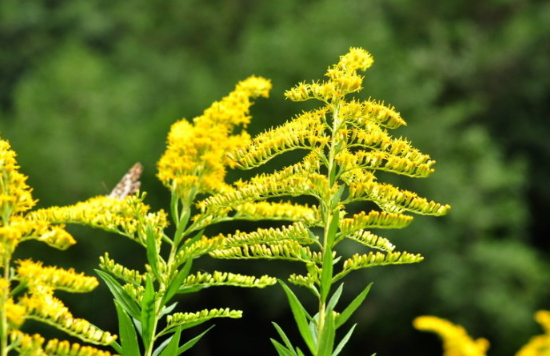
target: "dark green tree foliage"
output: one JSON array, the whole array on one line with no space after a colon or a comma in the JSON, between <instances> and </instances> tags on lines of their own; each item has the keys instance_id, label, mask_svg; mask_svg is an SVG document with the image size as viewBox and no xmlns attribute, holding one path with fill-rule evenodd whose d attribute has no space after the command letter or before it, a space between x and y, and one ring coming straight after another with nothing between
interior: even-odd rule
<instances>
[{"instance_id":1,"label":"dark green tree foliage","mask_svg":"<svg viewBox=\"0 0 550 356\"><path fill-rule=\"evenodd\" d=\"M404 232L398 231L391 237L405 250L422 251L427 261L386 278L385 270L367 272L376 285L359 315L367 326L355 331L369 336L369 345L355 344L360 353L398 354L405 349L429 350L415 343L420 334L412 329L411 320L419 314L435 314L465 325L472 334L490 338L492 354L509 354L538 330L531 316L537 308L548 308L548 267L536 246L547 247L549 179L545 163L550 155L548 128L550 74L549 3L530 1L442 2L399 0L365 2L358 0L295 1L135 1L131 4L108 1L31 1L5 0L0 2L0 130L11 142L35 192L45 205L67 204L109 190L123 172L138 160L145 164L143 184L154 197L162 189L153 177L154 163L161 154L169 125L181 117L192 117L242 79L254 74L274 79L271 98L254 106L252 134L281 121L295 111L295 106L283 100L282 92L298 80L318 78L333 59L353 45L368 49L378 61L366 76L364 93L390 101L411 124L402 133L438 161L438 172L427 186L406 180L397 184L426 196L435 196L453 206L452 214L443 219L418 219ZM246 299L245 320L250 320L249 339L258 330L271 330L268 321L285 314L283 296L273 292L271 304ZM87 247L90 270L106 247L97 243L95 236L79 241ZM239 338L221 324L215 338ZM203 355L214 352L217 341L196 350ZM236 347L226 353L257 354ZM229 294L224 297L239 303L239 297ZM263 312L266 319L252 319ZM115 243L106 237L103 244Z\"/></svg>"}]
</instances>

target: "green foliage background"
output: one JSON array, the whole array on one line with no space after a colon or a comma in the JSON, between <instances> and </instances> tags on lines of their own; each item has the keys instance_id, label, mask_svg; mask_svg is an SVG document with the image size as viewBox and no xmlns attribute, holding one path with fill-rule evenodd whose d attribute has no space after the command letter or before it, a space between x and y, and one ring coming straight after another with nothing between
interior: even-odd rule
<instances>
[{"instance_id":1,"label":"green foliage background","mask_svg":"<svg viewBox=\"0 0 550 356\"><path fill-rule=\"evenodd\" d=\"M392 103L410 125L394 134L410 138L415 145L438 161L435 174L427 180L392 181L454 208L443 218L417 218L406 230L386 232L401 249L424 254L426 261L418 265L384 268L355 275L345 284L349 299L372 280L376 284L355 319L360 323L345 354L440 355L437 338L414 331L410 322L417 315L434 314L464 325L474 335L491 339L490 355L510 355L539 330L531 315L539 308L549 308L549 204L550 112L550 2L515 0L468 1L386 0L168 1L46 0L4 0L0 2L0 131L18 153L18 160L42 206L70 204L108 191L136 160L147 167L141 184L154 208L168 207L168 192L155 180L155 164L163 150L169 126L180 117L192 118L233 89L236 82L254 74L273 79L274 88L269 100L260 100L253 108L252 133L277 125L308 106L284 101L282 93L299 81L317 79L352 45L372 52L376 63L368 72L362 94ZM228 306L246 311L243 320L222 322L189 354L193 355L241 355L274 354L268 339L276 335L269 321L293 325L281 290L273 288L259 291L226 290L207 291L181 301L188 310ZM91 274L101 254L107 250L124 264L140 266L141 250L127 241L87 229L71 228L80 243L67 252L44 251L42 246L28 245L25 253L62 266L74 266ZM116 319L109 294L104 288L71 302L74 313L116 332ZM287 276L292 267L285 264L201 261L201 267ZM291 161L294 157L285 157L266 169Z\"/></svg>"}]
</instances>

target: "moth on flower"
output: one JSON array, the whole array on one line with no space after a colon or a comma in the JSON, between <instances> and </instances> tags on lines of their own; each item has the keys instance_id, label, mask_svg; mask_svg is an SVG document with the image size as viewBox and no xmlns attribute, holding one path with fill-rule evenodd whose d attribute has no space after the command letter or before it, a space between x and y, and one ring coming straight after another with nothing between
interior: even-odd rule
<instances>
[{"instance_id":1,"label":"moth on flower","mask_svg":"<svg viewBox=\"0 0 550 356\"><path fill-rule=\"evenodd\" d=\"M139 163L134 164L130 169L121 179L107 197L115 198L121 200L129 196L135 194L139 190L141 183L139 179L143 171L143 167L141 163L137 162Z\"/></svg>"}]
</instances>

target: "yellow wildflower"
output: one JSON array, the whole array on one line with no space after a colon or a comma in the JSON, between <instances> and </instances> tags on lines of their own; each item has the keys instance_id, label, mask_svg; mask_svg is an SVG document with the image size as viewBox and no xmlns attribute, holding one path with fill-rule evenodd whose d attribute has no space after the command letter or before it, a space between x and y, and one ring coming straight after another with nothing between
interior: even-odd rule
<instances>
[{"instance_id":1,"label":"yellow wildflower","mask_svg":"<svg viewBox=\"0 0 550 356\"><path fill-rule=\"evenodd\" d=\"M550 311L541 310L536 313L535 316L536 321L540 323L543 328L545 333L534 337L516 353L516 356L550 356Z\"/></svg>"},{"instance_id":2,"label":"yellow wildflower","mask_svg":"<svg viewBox=\"0 0 550 356\"><path fill-rule=\"evenodd\" d=\"M413 323L414 327L419 330L433 332L439 335L443 342L444 353L443 356L486 356L486 352L489 347L489 343L485 338L480 338L475 340L470 337L462 326L455 325L444 319L432 316L422 316L416 318Z\"/></svg>"},{"instance_id":3,"label":"yellow wildflower","mask_svg":"<svg viewBox=\"0 0 550 356\"><path fill-rule=\"evenodd\" d=\"M250 140L248 133L233 134L235 125L247 125L250 119L249 110L252 103L249 99L261 96L267 97L271 85L269 81L258 77L251 77L238 83L234 91L220 101L215 103L200 116L195 118L192 124L185 120L179 121L172 125L168 138L167 150L158 162L158 177L164 185L182 197L190 193L213 192L219 192L228 188L224 180L226 173L226 166L235 164L226 157L227 153L242 146Z\"/></svg>"},{"instance_id":4,"label":"yellow wildflower","mask_svg":"<svg viewBox=\"0 0 550 356\"><path fill-rule=\"evenodd\" d=\"M4 308L6 312L7 318L12 328L16 328L20 326L24 323L26 314L25 308L15 303L13 299L9 298L5 303Z\"/></svg>"},{"instance_id":5,"label":"yellow wildflower","mask_svg":"<svg viewBox=\"0 0 550 356\"><path fill-rule=\"evenodd\" d=\"M17 163L15 159L16 154L11 148L8 142L4 140L0 140L0 170L1 174L0 185L0 216L2 219L2 224L6 224L7 220L12 214L16 214L24 212L32 208L36 202L32 199L31 190L26 183L27 177L19 172Z\"/></svg>"},{"instance_id":6,"label":"yellow wildflower","mask_svg":"<svg viewBox=\"0 0 550 356\"><path fill-rule=\"evenodd\" d=\"M110 231L119 233L136 241L145 246L145 235L144 226L153 226L158 236L162 236L162 231L168 224L166 214L162 210L155 213L149 213L150 207L143 203L144 194L140 196L129 196L121 200L104 196L94 197L71 206L59 207L54 207L37 210L28 215L33 220L44 220L59 223L68 223L81 224Z\"/></svg>"},{"instance_id":7,"label":"yellow wildflower","mask_svg":"<svg viewBox=\"0 0 550 356\"><path fill-rule=\"evenodd\" d=\"M31 336L18 331L26 319L34 319L53 326L85 341L106 345L112 343L115 337L100 330L85 320L73 318L62 302L53 296L54 290L59 289L71 292L88 292L98 285L96 278L77 273L73 269L65 270L54 267L43 267L42 263L29 260L19 261L15 270L11 264L15 249L22 241L37 240L62 250L75 243L74 239L64 228L61 221L55 221L55 216L28 211L36 204L31 195L31 190L26 183L27 177L20 173L15 158L15 153L11 149L9 143L0 139L0 267L5 277L0 279L0 350L13 349L22 355L52 355L56 352L46 352L42 348L45 339L38 335ZM87 353L77 352L72 355L103 355L90 347ZM21 297L16 294L26 289L27 293Z\"/></svg>"},{"instance_id":8,"label":"yellow wildflower","mask_svg":"<svg viewBox=\"0 0 550 356\"><path fill-rule=\"evenodd\" d=\"M18 330L14 330L10 332L10 340L12 344L17 345L16 349L23 355L42 356L47 356L47 354L43 351L42 346L45 340L42 336L38 334L30 335L23 333Z\"/></svg>"},{"instance_id":9,"label":"yellow wildflower","mask_svg":"<svg viewBox=\"0 0 550 356\"><path fill-rule=\"evenodd\" d=\"M17 270L18 279L26 283L31 290L36 285L45 285L52 289L57 289L72 292L88 292L96 288L99 284L96 278L86 276L82 273L76 273L74 269L65 270L54 267L43 267L41 262L34 262L30 260L26 260L22 261L18 261L19 266Z\"/></svg>"},{"instance_id":10,"label":"yellow wildflower","mask_svg":"<svg viewBox=\"0 0 550 356\"><path fill-rule=\"evenodd\" d=\"M76 343L72 343L72 344L67 341L62 341L55 339L51 339L53 340L49 340L44 349L47 354L52 355L60 355L83 356L111 356L112 354L107 351L99 350L89 346L83 346Z\"/></svg>"}]
</instances>

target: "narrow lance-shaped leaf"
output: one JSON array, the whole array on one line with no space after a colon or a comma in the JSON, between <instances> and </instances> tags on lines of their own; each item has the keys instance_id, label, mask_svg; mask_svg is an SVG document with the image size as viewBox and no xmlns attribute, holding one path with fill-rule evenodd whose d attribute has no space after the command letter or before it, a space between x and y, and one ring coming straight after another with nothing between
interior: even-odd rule
<instances>
[{"instance_id":1,"label":"narrow lance-shaped leaf","mask_svg":"<svg viewBox=\"0 0 550 356\"><path fill-rule=\"evenodd\" d=\"M167 344L164 349L164 345L160 345L157 349L158 350L163 350L160 356L177 356L176 352L177 352L180 340L182 330L179 328L175 330L174 335L171 336L167 341L169 340L168 344ZM155 353L152 355L155 356Z\"/></svg>"},{"instance_id":2,"label":"narrow lance-shaped leaf","mask_svg":"<svg viewBox=\"0 0 550 356\"><path fill-rule=\"evenodd\" d=\"M293 349L293 346L286 334L279 325L273 322L272 324L273 324L279 335L283 341L286 347L290 352L292 355L296 355L296 354ZM272 339L271 339L275 346L276 341Z\"/></svg>"},{"instance_id":3,"label":"narrow lance-shaped leaf","mask_svg":"<svg viewBox=\"0 0 550 356\"><path fill-rule=\"evenodd\" d=\"M294 353L289 349L281 344L277 341L273 339L270 339L277 352L279 356L295 356L296 354Z\"/></svg>"},{"instance_id":4,"label":"narrow lance-shaped leaf","mask_svg":"<svg viewBox=\"0 0 550 356\"><path fill-rule=\"evenodd\" d=\"M334 313L332 308L327 308L325 314L324 322L319 336L317 353L314 355L319 356L331 356L334 345L335 333L336 328L335 325L335 320Z\"/></svg>"},{"instance_id":5,"label":"narrow lance-shaped leaf","mask_svg":"<svg viewBox=\"0 0 550 356\"><path fill-rule=\"evenodd\" d=\"M162 299L161 304L163 306L170 301L173 296L178 292L178 290L182 285L184 280L189 274L192 264L192 260L190 259L185 263L183 267L172 280L169 285Z\"/></svg>"},{"instance_id":6,"label":"narrow lance-shaped leaf","mask_svg":"<svg viewBox=\"0 0 550 356\"><path fill-rule=\"evenodd\" d=\"M193 338L180 347L179 347L176 355L180 355L184 352L193 347L204 335L214 327L214 325L212 325L212 326L197 336Z\"/></svg>"},{"instance_id":7,"label":"narrow lance-shaped leaf","mask_svg":"<svg viewBox=\"0 0 550 356\"><path fill-rule=\"evenodd\" d=\"M156 323L156 309L155 305L156 299L156 295L152 279L150 275L147 275L146 283L146 287L143 296L141 305L142 309L141 313L142 331L142 336L144 345L147 350L153 341L153 335Z\"/></svg>"},{"instance_id":8,"label":"narrow lance-shaped leaf","mask_svg":"<svg viewBox=\"0 0 550 356\"><path fill-rule=\"evenodd\" d=\"M154 230L151 226L146 226L146 253L148 262L154 275L157 280L161 279L158 269L158 258L159 252L157 246Z\"/></svg>"},{"instance_id":9,"label":"narrow lance-shaped leaf","mask_svg":"<svg viewBox=\"0 0 550 356\"><path fill-rule=\"evenodd\" d=\"M137 334L133 324L130 318L127 313L117 300L115 298L115 306L117 314L119 326L119 335L121 344L119 345L115 343L113 346L117 352L118 352L123 356L129 356L140 355Z\"/></svg>"},{"instance_id":10,"label":"narrow lance-shaped leaf","mask_svg":"<svg viewBox=\"0 0 550 356\"><path fill-rule=\"evenodd\" d=\"M371 283L358 295L354 299L344 310L336 319L336 329L337 329L346 322L349 318L357 309L363 302L369 292L371 287L373 283Z\"/></svg>"},{"instance_id":11,"label":"narrow lance-shaped leaf","mask_svg":"<svg viewBox=\"0 0 550 356\"><path fill-rule=\"evenodd\" d=\"M342 350L349 340L357 324L354 324L346 334L344 337L337 346L332 354L332 356L337 356Z\"/></svg>"},{"instance_id":12,"label":"narrow lance-shaped leaf","mask_svg":"<svg viewBox=\"0 0 550 356\"><path fill-rule=\"evenodd\" d=\"M135 319L140 320L141 316L141 313L137 305L131 297L125 292L120 284L111 276L103 271L99 270L95 270L98 275L104 280L112 294L119 303L130 316Z\"/></svg>"},{"instance_id":13,"label":"narrow lance-shaped leaf","mask_svg":"<svg viewBox=\"0 0 550 356\"><path fill-rule=\"evenodd\" d=\"M327 306L327 308L334 310L342 294L343 290L343 282L337 289L335 293L331 297Z\"/></svg>"},{"instance_id":14,"label":"narrow lance-shaped leaf","mask_svg":"<svg viewBox=\"0 0 550 356\"><path fill-rule=\"evenodd\" d=\"M279 281L283 288L287 296L293 314L300 333L306 344L311 352L314 353L315 351L315 345L311 334L308 325L307 317L307 313L302 305L296 296L284 282Z\"/></svg>"}]
</instances>

